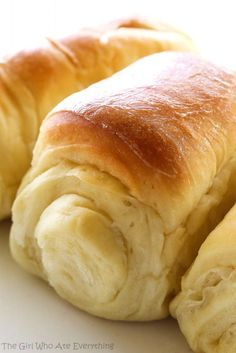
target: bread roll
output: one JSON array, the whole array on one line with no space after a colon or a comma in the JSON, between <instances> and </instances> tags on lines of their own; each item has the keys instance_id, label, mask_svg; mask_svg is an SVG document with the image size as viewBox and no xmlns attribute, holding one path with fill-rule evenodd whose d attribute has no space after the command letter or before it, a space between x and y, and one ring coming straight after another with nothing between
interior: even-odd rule
<instances>
[{"instance_id":1,"label":"bread roll","mask_svg":"<svg viewBox=\"0 0 236 353\"><path fill-rule=\"evenodd\" d=\"M109 76L141 57L164 50L191 50L193 47L189 38L185 35L163 24L151 25L144 21L132 20L117 21L102 28L83 30L74 36L59 40L47 39L41 47L22 51L0 62L0 153L1 157L0 170L0 219L9 216L12 203L18 186L24 174L29 167L32 155L32 149L38 134L38 130L42 120L51 109L64 98L70 94L86 87L92 83Z\"/></svg>"},{"instance_id":2,"label":"bread roll","mask_svg":"<svg viewBox=\"0 0 236 353\"><path fill-rule=\"evenodd\" d=\"M64 298L78 307L98 316L120 320L154 320L168 315L169 302L179 289L180 278L193 260L201 243L232 205L234 196L231 184L234 167L236 140L236 123L235 119L236 85L235 76L229 72L190 54L165 52L147 57L138 61L122 71L66 99L44 120L34 152L32 167L23 182L13 207L13 225L11 233L11 252L16 261L28 271L44 278Z\"/></svg>"},{"instance_id":3,"label":"bread roll","mask_svg":"<svg viewBox=\"0 0 236 353\"><path fill-rule=\"evenodd\" d=\"M234 206L219 225L215 228L202 245L198 254L190 270L183 278L181 293L174 300L171 305L172 314L176 317L182 330L194 352L203 353L236 353L236 206Z\"/></svg>"}]
</instances>

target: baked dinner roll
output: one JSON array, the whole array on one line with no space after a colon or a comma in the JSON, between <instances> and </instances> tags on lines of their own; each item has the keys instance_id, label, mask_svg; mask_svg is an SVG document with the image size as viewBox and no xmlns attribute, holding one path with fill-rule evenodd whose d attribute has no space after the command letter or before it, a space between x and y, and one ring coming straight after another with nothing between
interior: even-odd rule
<instances>
[{"instance_id":1,"label":"baked dinner roll","mask_svg":"<svg viewBox=\"0 0 236 353\"><path fill-rule=\"evenodd\" d=\"M222 222L217 226L207 238L201 247L197 257L190 270L183 278L181 292L171 304L171 309L172 313L178 320L181 329L188 341L194 352L209 353L236 353L236 206L234 206L226 216Z\"/></svg>"},{"instance_id":2,"label":"baked dinner roll","mask_svg":"<svg viewBox=\"0 0 236 353\"><path fill-rule=\"evenodd\" d=\"M0 62L0 153L1 157L0 170L0 219L9 216L12 203L18 186L24 174L29 167L32 155L32 149L38 134L38 130L42 120L51 109L64 98L70 94L86 87L92 83L107 77L143 56L164 50L191 50L193 47L189 38L185 35L165 25L151 25L143 21L131 19L122 21L116 21L102 28L83 30L76 35L60 40L47 39L41 47L22 51Z\"/></svg>"},{"instance_id":3,"label":"baked dinner roll","mask_svg":"<svg viewBox=\"0 0 236 353\"><path fill-rule=\"evenodd\" d=\"M44 121L34 152L32 167L24 179L13 207L13 225L11 233L11 252L16 261L28 271L47 280L61 296L80 308L102 317L121 320L151 320L165 317L168 313L169 302L179 289L180 278L194 258L201 243L232 205L234 201L232 186L236 140L235 104L236 100L236 80L233 74L190 54L165 52L142 59L117 74L70 97L60 104Z\"/></svg>"}]
</instances>

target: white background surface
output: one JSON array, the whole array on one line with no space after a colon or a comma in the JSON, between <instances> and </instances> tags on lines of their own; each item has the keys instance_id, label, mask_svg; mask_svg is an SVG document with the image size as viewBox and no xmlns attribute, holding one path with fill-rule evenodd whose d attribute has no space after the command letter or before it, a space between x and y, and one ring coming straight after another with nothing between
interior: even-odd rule
<instances>
[{"instance_id":1,"label":"white background surface","mask_svg":"<svg viewBox=\"0 0 236 353\"><path fill-rule=\"evenodd\" d=\"M123 16L127 16L131 14L137 14L169 22L180 27L188 32L198 44L199 48L208 56L216 60L232 65L236 68L236 4L235 0L0 0L0 53L11 52L15 46L19 48L26 42L48 35L60 35L67 33L75 32L82 26L87 26L101 23L108 20Z\"/></svg>"},{"instance_id":2,"label":"white background surface","mask_svg":"<svg viewBox=\"0 0 236 353\"><path fill-rule=\"evenodd\" d=\"M14 264L10 257L8 247L8 234L9 224L5 223L0 226L0 352L34 352L38 350L26 349L18 345L16 349L4 349L3 343L29 343L42 342L54 344L58 342L72 344L71 349L60 350L55 348L42 350L42 352L71 352L158 353L186 353L190 352L174 321L170 319L161 322L145 323L117 323L94 318L79 311L63 301L43 282L25 273ZM196 1L186 0L173 1L167 0L143 0L139 1L119 0L115 1L111 0L43 0L39 1L31 0L0 0L0 56L12 51L43 36L57 36L77 31L80 27L96 24L119 17L137 14L169 22L180 27L191 35L204 55L212 59L236 68L236 38L235 1L201 0ZM78 343L114 343L113 350L89 349L73 350L73 342Z\"/></svg>"}]
</instances>

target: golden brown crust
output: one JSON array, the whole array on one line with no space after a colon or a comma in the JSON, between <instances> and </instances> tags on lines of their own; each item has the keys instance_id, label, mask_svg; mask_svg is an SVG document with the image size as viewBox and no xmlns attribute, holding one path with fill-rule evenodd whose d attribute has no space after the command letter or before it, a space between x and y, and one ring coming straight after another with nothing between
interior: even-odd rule
<instances>
[{"instance_id":1,"label":"golden brown crust","mask_svg":"<svg viewBox=\"0 0 236 353\"><path fill-rule=\"evenodd\" d=\"M6 156L5 161L0 166L0 218L4 217L9 214L15 191L22 177L30 164L32 149L36 140L40 124L48 112L59 102L67 96L86 87L95 82L109 76L133 62L141 57L164 50L192 50L193 46L189 38L176 30L164 25L151 25L144 21L133 19L129 19L114 22L103 27L81 30L78 34L59 40L48 39L41 45L34 48L24 50L0 62L0 88L2 87L0 98L0 111L2 124L0 124L0 154Z\"/></svg>"},{"instance_id":2,"label":"golden brown crust","mask_svg":"<svg viewBox=\"0 0 236 353\"><path fill-rule=\"evenodd\" d=\"M40 47L22 51L10 57L3 64L9 72L17 76L26 86L32 93L35 98L39 106L46 92L53 92L50 96L54 101L52 106L62 99L65 95L65 90L67 95L75 91L85 87L92 83L109 76L114 72L143 56L162 50L177 49L193 50L192 42L186 35L167 25L159 23L154 25L137 18L126 18L128 19L115 21L100 27L81 30L78 34L58 40L48 38ZM163 32L167 33L167 37L159 37ZM42 117L47 113L46 109L41 113ZM168 33L173 37L168 39ZM57 85L59 89L54 86Z\"/></svg>"},{"instance_id":3,"label":"golden brown crust","mask_svg":"<svg viewBox=\"0 0 236 353\"><path fill-rule=\"evenodd\" d=\"M58 107L47 119L43 125L35 153L34 163L53 149L55 154L58 148L59 157L92 164L120 179L130 190L134 196L155 208L166 222L168 232L172 230L182 221L211 185L215 175L234 153L236 132L235 115L236 85L235 76L230 73L191 54L163 53L143 59L110 78L92 86L83 92L74 95Z\"/></svg>"}]
</instances>

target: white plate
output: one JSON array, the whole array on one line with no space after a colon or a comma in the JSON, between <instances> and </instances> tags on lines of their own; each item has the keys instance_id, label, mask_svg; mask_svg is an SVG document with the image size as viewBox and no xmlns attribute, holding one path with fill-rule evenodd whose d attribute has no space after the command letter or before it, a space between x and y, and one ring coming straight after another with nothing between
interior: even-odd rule
<instances>
[{"instance_id":1,"label":"white plate","mask_svg":"<svg viewBox=\"0 0 236 353\"><path fill-rule=\"evenodd\" d=\"M58 297L56 293L44 282L26 273L14 263L10 255L8 246L9 222L5 222L0 225L0 352L39 352L69 352L119 353L191 353L174 320L168 319L157 322L143 323L130 323L109 321L93 317L75 308Z\"/></svg>"}]
</instances>

